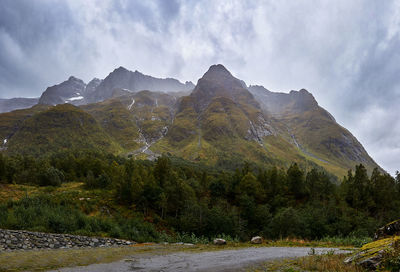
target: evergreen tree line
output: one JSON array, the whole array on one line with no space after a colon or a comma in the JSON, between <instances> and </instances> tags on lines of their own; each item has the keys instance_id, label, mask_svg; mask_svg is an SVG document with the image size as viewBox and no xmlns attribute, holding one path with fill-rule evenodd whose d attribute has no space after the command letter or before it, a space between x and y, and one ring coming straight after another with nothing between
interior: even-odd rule
<instances>
[{"instance_id":1,"label":"evergreen tree line","mask_svg":"<svg viewBox=\"0 0 400 272\"><path fill-rule=\"evenodd\" d=\"M241 168L234 171L223 171L163 156L154 162L137 160L90 152L74 153L55 154L47 158L37 158L26 156L7 157L0 154L0 181L4 183L30 184L40 186L58 186L65 182L76 181L83 181L87 190L107 190L112 194L116 203L129 208L133 217L140 213L145 218L150 218L156 229L166 229L178 232L193 233L199 236L212 237L221 233L246 240L253 235L261 235L268 238L296 237L310 239L318 239L329 236L354 236L358 237L371 236L377 227L400 217L400 173L394 178L375 169L370 176L363 165L356 166L355 171L350 170L340 183L333 182L331 176L317 168L306 172L294 162L287 170L274 167L266 169L254 167L245 162Z\"/></svg>"}]
</instances>

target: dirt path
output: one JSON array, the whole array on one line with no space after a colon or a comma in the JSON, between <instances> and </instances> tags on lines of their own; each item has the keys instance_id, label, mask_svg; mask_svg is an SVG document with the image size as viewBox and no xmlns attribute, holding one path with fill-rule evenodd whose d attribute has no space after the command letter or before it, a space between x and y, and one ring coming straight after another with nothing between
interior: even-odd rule
<instances>
[{"instance_id":1,"label":"dirt path","mask_svg":"<svg viewBox=\"0 0 400 272\"><path fill-rule=\"evenodd\" d=\"M248 266L266 261L282 258L288 258L305 256L310 252L310 248L302 247L263 247L259 248L249 248L234 250L225 250L208 252L194 253L179 252L162 255L149 255L133 256L127 259L116 262L105 264L95 264L84 267L66 268L53 271L70 272L99 272L118 271L125 272L139 271L176 272L199 271L205 272L218 271L239 271L243 268ZM337 249L321 248L316 248L314 253L319 254L333 250L337 253L345 253L348 252Z\"/></svg>"}]
</instances>

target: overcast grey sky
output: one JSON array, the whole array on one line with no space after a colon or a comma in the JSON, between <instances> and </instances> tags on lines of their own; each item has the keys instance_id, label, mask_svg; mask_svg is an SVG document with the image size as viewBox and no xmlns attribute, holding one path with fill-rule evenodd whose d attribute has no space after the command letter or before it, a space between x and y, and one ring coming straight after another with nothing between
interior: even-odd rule
<instances>
[{"instance_id":1,"label":"overcast grey sky","mask_svg":"<svg viewBox=\"0 0 400 272\"><path fill-rule=\"evenodd\" d=\"M245 80L247 84L260 84L273 91L287 92L293 89L305 88L312 92L320 104L333 114L339 123L350 130L361 142L373 158L385 169L391 173L400 168L400 13L400 1L353 0L317 1L310 0L238 1L184 1L162 0L155 1L101 0L97 1L15 0L1 0L0 5L0 97L14 97L18 96L37 97L49 86L56 84L73 75L87 81L94 77L103 78L116 67L121 66L159 77L174 77L182 81L191 80L195 83L211 64L222 63L237 77Z\"/></svg>"}]
</instances>

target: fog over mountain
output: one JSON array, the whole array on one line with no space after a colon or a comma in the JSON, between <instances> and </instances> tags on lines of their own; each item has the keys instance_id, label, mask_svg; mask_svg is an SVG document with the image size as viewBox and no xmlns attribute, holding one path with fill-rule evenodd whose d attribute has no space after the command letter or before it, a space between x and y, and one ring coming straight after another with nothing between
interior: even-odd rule
<instances>
[{"instance_id":1,"label":"fog over mountain","mask_svg":"<svg viewBox=\"0 0 400 272\"><path fill-rule=\"evenodd\" d=\"M39 97L47 88L61 83L73 76L88 83L95 77L103 79L117 67L122 66L132 71L138 70L144 74L159 78L175 78L182 82L190 81L195 82L212 64L222 63L239 78L249 85L261 85L269 90L288 93L292 90L306 89L313 94L320 105L335 116L337 122L350 130L360 141L369 153L380 165L391 173L400 168L398 161L400 154L400 79L399 75L400 69L400 4L396 1L289 1L118 1L62 1L50 0L25 1L5 0L0 2L0 85L0 98L25 97ZM86 91L94 90L93 85L102 84L96 81ZM80 96L73 92L68 98Z\"/></svg>"}]
</instances>

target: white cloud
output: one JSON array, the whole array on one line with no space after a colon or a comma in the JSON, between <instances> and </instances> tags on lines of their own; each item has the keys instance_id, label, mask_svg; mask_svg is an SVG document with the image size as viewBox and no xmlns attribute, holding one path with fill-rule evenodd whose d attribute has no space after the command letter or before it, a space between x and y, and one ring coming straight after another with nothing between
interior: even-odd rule
<instances>
[{"instance_id":1,"label":"white cloud","mask_svg":"<svg viewBox=\"0 0 400 272\"><path fill-rule=\"evenodd\" d=\"M397 1L313 1L309 0L255 1L234 0L230 1L165 1L161 0L147 1L106 0L98 1L48 1L40 0L29 2L3 0L0 5L0 44L13 43L7 47L10 53L0 53L0 69L9 72L0 74L0 96L38 96L47 86L55 84L73 75L88 81L93 77L104 77L116 67L121 66L156 76L196 81L212 63L223 63L235 75L250 84L261 84L272 90L279 91L306 88L312 92L322 106L332 113L338 121L355 134L374 158L391 172L400 167L397 163L398 145L400 138L399 104L400 100L399 53L400 5ZM19 75L22 80L15 80L15 75Z\"/></svg>"}]
</instances>

